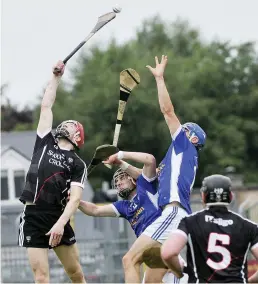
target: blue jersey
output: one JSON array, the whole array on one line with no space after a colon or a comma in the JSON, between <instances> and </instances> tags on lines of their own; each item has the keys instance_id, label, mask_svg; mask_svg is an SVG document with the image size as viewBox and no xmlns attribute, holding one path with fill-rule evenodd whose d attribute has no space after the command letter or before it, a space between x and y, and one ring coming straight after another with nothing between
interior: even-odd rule
<instances>
[{"instance_id":1,"label":"blue jersey","mask_svg":"<svg viewBox=\"0 0 258 284\"><path fill-rule=\"evenodd\" d=\"M184 208L188 214L191 214L190 199L190 195L195 180L196 172L198 165L198 154L196 149L194 145L190 142L181 126L177 130L172 137L172 142L164 158L159 166L160 171L158 175L158 179L159 183L158 190L159 196L158 203L161 207L166 205L174 201L179 202Z\"/></svg>"},{"instance_id":2,"label":"blue jersey","mask_svg":"<svg viewBox=\"0 0 258 284\"><path fill-rule=\"evenodd\" d=\"M162 210L158 206L158 197L156 184L156 180L151 179L151 180L147 179L144 175L140 175L136 182L136 195L130 200L123 200L112 203L117 214L117 216L122 217L129 221L129 222L137 237L154 221L161 215Z\"/></svg>"}]
</instances>

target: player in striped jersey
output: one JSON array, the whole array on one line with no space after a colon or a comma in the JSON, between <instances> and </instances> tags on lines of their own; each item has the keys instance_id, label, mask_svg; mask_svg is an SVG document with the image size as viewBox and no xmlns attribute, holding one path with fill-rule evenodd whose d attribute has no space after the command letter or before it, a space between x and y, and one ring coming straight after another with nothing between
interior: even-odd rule
<instances>
[{"instance_id":1,"label":"player in striped jersey","mask_svg":"<svg viewBox=\"0 0 258 284\"><path fill-rule=\"evenodd\" d=\"M190 283L248 283L246 282L258 283L258 271L247 280L247 256L249 249L258 261L258 225L227 209L232 199L231 181L228 177L220 175L212 175L204 179L201 190L202 198L206 208L182 219L177 230L173 231L169 238L163 245L161 251L161 255L164 261L167 265L178 277L182 276L182 270L177 256L187 243L187 271Z\"/></svg>"}]
</instances>

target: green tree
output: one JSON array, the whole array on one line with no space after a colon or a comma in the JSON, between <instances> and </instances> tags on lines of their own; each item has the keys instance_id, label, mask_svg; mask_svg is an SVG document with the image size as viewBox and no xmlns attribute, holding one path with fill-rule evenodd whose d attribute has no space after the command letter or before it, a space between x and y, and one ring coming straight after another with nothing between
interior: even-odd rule
<instances>
[{"instance_id":1,"label":"green tree","mask_svg":"<svg viewBox=\"0 0 258 284\"><path fill-rule=\"evenodd\" d=\"M258 181L257 173L258 141L258 126L257 122L258 88L257 84L258 72L257 54L252 43L233 45L228 42L206 42L201 39L199 31L189 26L187 22L179 21L172 24L163 22L158 16L144 22L133 39L120 45L113 38L105 48L98 46L93 46L89 51L82 53L76 65L72 71L74 82L71 92L62 86L58 91L57 98L54 108L55 125L66 119L77 119L85 125L86 143L81 155L89 162L95 149L99 145L112 142L119 96L119 72L129 67L138 71L141 77L141 83L132 94L128 102L120 135L119 144L121 150L144 151L154 154L159 163L169 147L171 140L169 132L159 108L155 80L146 68L147 64L154 65L154 55L166 54L170 57L166 73L166 82L176 111L182 123L189 121L194 121L201 125L207 133L207 144L200 154L200 165L197 178L196 185L200 184L200 180L206 175L214 173L222 173L227 166L234 166L240 173L244 173L247 182ZM103 166L99 166L98 170L92 173L90 180L96 185L100 184L100 179L106 178L110 179L113 172Z\"/></svg>"},{"instance_id":2,"label":"green tree","mask_svg":"<svg viewBox=\"0 0 258 284\"><path fill-rule=\"evenodd\" d=\"M10 98L6 97L6 92L8 88L8 84L5 84L1 86L1 93L0 91L1 97L1 130L4 131L12 131L31 130L33 126L33 110L27 106L20 110L17 106L12 104L9 99Z\"/></svg>"}]
</instances>

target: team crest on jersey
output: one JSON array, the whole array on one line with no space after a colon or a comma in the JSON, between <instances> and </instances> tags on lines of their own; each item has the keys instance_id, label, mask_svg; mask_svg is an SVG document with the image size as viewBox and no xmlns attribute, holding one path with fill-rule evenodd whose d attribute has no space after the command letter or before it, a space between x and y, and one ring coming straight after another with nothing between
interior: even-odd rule
<instances>
[{"instance_id":1,"label":"team crest on jersey","mask_svg":"<svg viewBox=\"0 0 258 284\"><path fill-rule=\"evenodd\" d=\"M73 158L68 157L70 158L68 158L68 163L72 163L73 162Z\"/></svg>"},{"instance_id":2,"label":"team crest on jersey","mask_svg":"<svg viewBox=\"0 0 258 284\"><path fill-rule=\"evenodd\" d=\"M137 204L133 202L130 204L130 210L132 208L134 210L137 208Z\"/></svg>"}]
</instances>

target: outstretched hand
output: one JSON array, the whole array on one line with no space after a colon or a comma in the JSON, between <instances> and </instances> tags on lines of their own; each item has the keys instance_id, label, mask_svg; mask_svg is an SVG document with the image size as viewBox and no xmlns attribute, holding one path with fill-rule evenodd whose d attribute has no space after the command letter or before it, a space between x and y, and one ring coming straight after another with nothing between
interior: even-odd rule
<instances>
[{"instance_id":1,"label":"outstretched hand","mask_svg":"<svg viewBox=\"0 0 258 284\"><path fill-rule=\"evenodd\" d=\"M168 61L168 57L164 55L162 55L160 64L159 61L159 60L157 56L155 56L155 59L156 67L154 68L149 65L146 66L151 72L154 76L156 78L163 77L166 66Z\"/></svg>"}]
</instances>

